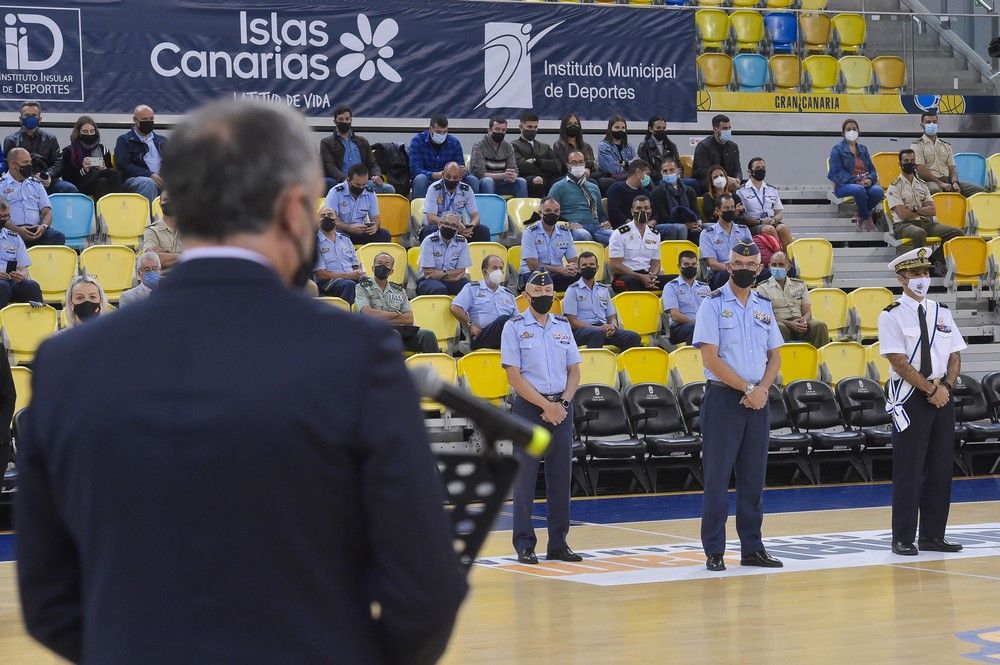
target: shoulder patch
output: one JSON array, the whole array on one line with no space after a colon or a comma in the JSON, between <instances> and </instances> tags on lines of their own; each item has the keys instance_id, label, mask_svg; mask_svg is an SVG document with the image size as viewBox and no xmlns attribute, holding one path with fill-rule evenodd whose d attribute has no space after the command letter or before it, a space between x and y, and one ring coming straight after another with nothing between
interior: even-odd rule
<instances>
[{"instance_id":1,"label":"shoulder patch","mask_svg":"<svg viewBox=\"0 0 1000 665\"><path fill-rule=\"evenodd\" d=\"M711 298L718 298L722 296L722 292L721 288L711 292L708 297Z\"/></svg>"},{"instance_id":2,"label":"shoulder patch","mask_svg":"<svg viewBox=\"0 0 1000 665\"><path fill-rule=\"evenodd\" d=\"M564 316L558 315L554 315L555 320L568 323L568 319Z\"/></svg>"},{"instance_id":3,"label":"shoulder patch","mask_svg":"<svg viewBox=\"0 0 1000 665\"><path fill-rule=\"evenodd\" d=\"M617 229L618 232L623 234L628 232L629 230L629 226L630 225L626 224Z\"/></svg>"},{"instance_id":4,"label":"shoulder patch","mask_svg":"<svg viewBox=\"0 0 1000 665\"><path fill-rule=\"evenodd\" d=\"M901 304L898 300L886 306L883 310L883 311L888 312L892 311L892 310L897 307Z\"/></svg>"},{"instance_id":5,"label":"shoulder patch","mask_svg":"<svg viewBox=\"0 0 1000 665\"><path fill-rule=\"evenodd\" d=\"M523 314L518 314L514 316L513 316L508 320L510 321L521 321L525 320Z\"/></svg>"},{"instance_id":6,"label":"shoulder patch","mask_svg":"<svg viewBox=\"0 0 1000 665\"><path fill-rule=\"evenodd\" d=\"M459 185L459 189L466 190L470 190L470 186L466 183L464 182L460 182Z\"/></svg>"}]
</instances>

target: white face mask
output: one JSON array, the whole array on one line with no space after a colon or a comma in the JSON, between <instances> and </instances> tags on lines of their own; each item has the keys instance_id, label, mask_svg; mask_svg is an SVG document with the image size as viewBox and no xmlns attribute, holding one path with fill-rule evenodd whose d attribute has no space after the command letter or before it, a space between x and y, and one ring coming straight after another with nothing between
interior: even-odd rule
<instances>
[{"instance_id":1,"label":"white face mask","mask_svg":"<svg viewBox=\"0 0 1000 665\"><path fill-rule=\"evenodd\" d=\"M714 186L718 189L722 189L727 183L727 178L723 176L718 176L712 180Z\"/></svg>"},{"instance_id":2,"label":"white face mask","mask_svg":"<svg viewBox=\"0 0 1000 665\"><path fill-rule=\"evenodd\" d=\"M431 132L431 139L434 143L439 144L444 143L447 138L447 133L442 134Z\"/></svg>"},{"instance_id":3,"label":"white face mask","mask_svg":"<svg viewBox=\"0 0 1000 665\"><path fill-rule=\"evenodd\" d=\"M859 132L855 130L847 130L844 135L847 141L852 142L857 141L859 136Z\"/></svg>"},{"instance_id":4,"label":"white face mask","mask_svg":"<svg viewBox=\"0 0 1000 665\"><path fill-rule=\"evenodd\" d=\"M584 176L585 172L585 166L576 166L570 167L569 171L572 176L576 178L580 178Z\"/></svg>"},{"instance_id":5,"label":"white face mask","mask_svg":"<svg viewBox=\"0 0 1000 665\"><path fill-rule=\"evenodd\" d=\"M499 285L503 280L504 274L503 270L498 269L496 270L490 271L485 275L487 280L491 283L495 285Z\"/></svg>"},{"instance_id":6,"label":"white face mask","mask_svg":"<svg viewBox=\"0 0 1000 665\"><path fill-rule=\"evenodd\" d=\"M930 277L909 278L907 285L910 289L912 291L921 297L925 297L928 293L931 281Z\"/></svg>"}]
</instances>

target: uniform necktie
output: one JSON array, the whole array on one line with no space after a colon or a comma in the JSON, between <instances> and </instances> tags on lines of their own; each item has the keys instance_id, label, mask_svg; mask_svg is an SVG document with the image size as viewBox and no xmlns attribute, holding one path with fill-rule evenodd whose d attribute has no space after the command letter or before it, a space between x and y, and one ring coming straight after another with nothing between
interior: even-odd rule
<instances>
[{"instance_id":1,"label":"uniform necktie","mask_svg":"<svg viewBox=\"0 0 1000 665\"><path fill-rule=\"evenodd\" d=\"M931 374L931 356L928 331L926 319L926 312L922 303L918 308L920 339L920 374L926 378Z\"/></svg>"}]
</instances>

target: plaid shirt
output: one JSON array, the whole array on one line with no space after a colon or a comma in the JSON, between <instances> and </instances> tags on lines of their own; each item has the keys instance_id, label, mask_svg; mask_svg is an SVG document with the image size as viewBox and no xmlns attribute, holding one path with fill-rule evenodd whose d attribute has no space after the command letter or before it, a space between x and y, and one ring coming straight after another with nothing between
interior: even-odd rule
<instances>
[{"instance_id":1,"label":"plaid shirt","mask_svg":"<svg viewBox=\"0 0 1000 665\"><path fill-rule=\"evenodd\" d=\"M445 165L453 161L461 166L465 164L465 159L460 141L449 134L443 144L437 150L433 147L430 138L430 130L425 130L411 139L408 151L411 179L421 174L430 178L433 173L442 171Z\"/></svg>"}]
</instances>

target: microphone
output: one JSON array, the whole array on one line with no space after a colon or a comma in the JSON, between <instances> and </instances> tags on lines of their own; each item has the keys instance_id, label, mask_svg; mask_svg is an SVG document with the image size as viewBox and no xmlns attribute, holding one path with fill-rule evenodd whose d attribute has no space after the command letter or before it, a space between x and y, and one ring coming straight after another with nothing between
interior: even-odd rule
<instances>
[{"instance_id":1,"label":"microphone","mask_svg":"<svg viewBox=\"0 0 1000 665\"><path fill-rule=\"evenodd\" d=\"M421 396L431 399L473 420L485 431L497 440L509 440L533 457L538 458L542 456L549 446L550 434L547 429L496 407L442 380L429 366L416 366L409 369L412 378Z\"/></svg>"}]
</instances>

